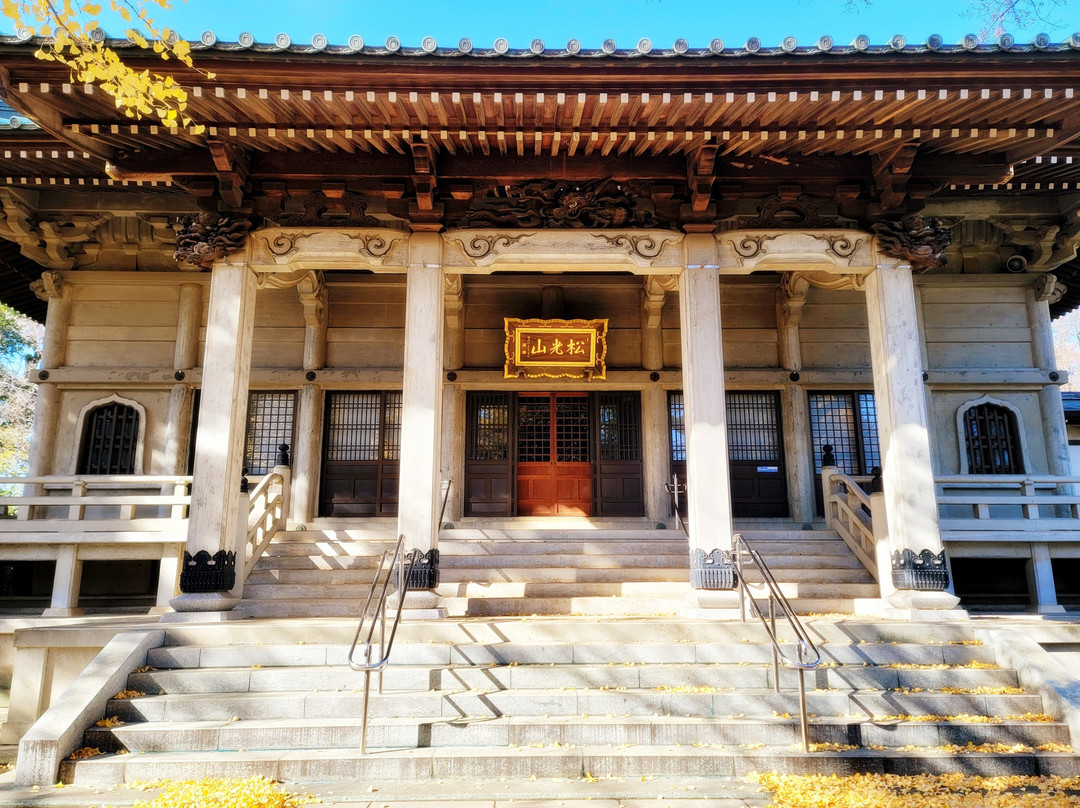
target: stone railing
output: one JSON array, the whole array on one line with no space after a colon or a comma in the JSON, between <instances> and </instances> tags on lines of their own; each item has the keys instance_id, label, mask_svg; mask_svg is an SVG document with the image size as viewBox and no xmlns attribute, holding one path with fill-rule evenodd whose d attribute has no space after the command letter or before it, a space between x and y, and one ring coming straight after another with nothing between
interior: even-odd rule
<instances>
[{"instance_id":1,"label":"stone railing","mask_svg":"<svg viewBox=\"0 0 1080 808\"><path fill-rule=\"evenodd\" d=\"M1080 485L1080 478L1043 475L949 475L936 478L940 525L945 541L1080 541L1080 497L1075 492L1074 486Z\"/></svg>"},{"instance_id":2,"label":"stone railing","mask_svg":"<svg viewBox=\"0 0 1080 808\"><path fill-rule=\"evenodd\" d=\"M822 469L822 484L826 523L830 529L835 530L875 579L880 580L878 551L887 545L882 535L876 535L874 524L878 525L879 534L885 527L883 495L867 493L860 484L869 483L872 478L868 476L854 477L841 472L835 466L827 466ZM887 563L883 568L888 573L889 567Z\"/></svg>"},{"instance_id":3,"label":"stone railing","mask_svg":"<svg viewBox=\"0 0 1080 808\"><path fill-rule=\"evenodd\" d=\"M241 492L240 512L244 513L245 503L248 511L248 520L241 520L241 533L237 555L237 568L243 558L243 574L237 576L239 588L249 575L277 532L285 528L288 510L288 495L291 469L287 466L279 465L263 477L251 492Z\"/></svg>"},{"instance_id":4,"label":"stone railing","mask_svg":"<svg viewBox=\"0 0 1080 808\"><path fill-rule=\"evenodd\" d=\"M22 487L19 494L0 494L0 543L7 543L7 537L27 533L62 533L69 531L76 535L74 541L93 541L110 540L113 534L127 541L160 540L160 534L186 531L187 510L190 504L190 476L97 475L73 475L67 476L17 477L0 478L0 487Z\"/></svg>"},{"instance_id":5,"label":"stone railing","mask_svg":"<svg viewBox=\"0 0 1080 808\"><path fill-rule=\"evenodd\" d=\"M60 475L35 477L0 478L0 485L21 492L0 496L0 556L7 560L55 560L51 601L46 616L68 616L79 613L78 603L83 561L89 558L97 560L155 560L160 562L155 608L164 609L174 593L183 547L187 536L191 476L170 475Z\"/></svg>"}]
</instances>

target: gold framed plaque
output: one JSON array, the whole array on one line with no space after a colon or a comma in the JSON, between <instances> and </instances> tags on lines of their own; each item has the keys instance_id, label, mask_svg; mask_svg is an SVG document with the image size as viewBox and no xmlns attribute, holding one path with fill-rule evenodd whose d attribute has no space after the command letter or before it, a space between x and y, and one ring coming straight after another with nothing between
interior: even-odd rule
<instances>
[{"instance_id":1,"label":"gold framed plaque","mask_svg":"<svg viewBox=\"0 0 1080 808\"><path fill-rule=\"evenodd\" d=\"M601 380L606 379L607 319L589 320L553 320L504 318L505 332L505 361L504 378L560 378Z\"/></svg>"}]
</instances>

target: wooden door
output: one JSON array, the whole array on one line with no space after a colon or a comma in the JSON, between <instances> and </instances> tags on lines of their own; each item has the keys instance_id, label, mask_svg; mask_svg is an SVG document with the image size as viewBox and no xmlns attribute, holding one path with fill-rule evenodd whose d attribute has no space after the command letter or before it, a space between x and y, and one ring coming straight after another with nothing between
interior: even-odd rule
<instances>
[{"instance_id":1,"label":"wooden door","mask_svg":"<svg viewBox=\"0 0 1080 808\"><path fill-rule=\"evenodd\" d=\"M591 433L591 411L589 395L580 393L519 394L517 405L517 458L516 471L517 511L519 515L592 515L592 465L590 455Z\"/></svg>"},{"instance_id":2,"label":"wooden door","mask_svg":"<svg viewBox=\"0 0 1080 808\"><path fill-rule=\"evenodd\" d=\"M393 516L397 515L402 401L400 391L372 392L330 392L327 396L320 504L320 516Z\"/></svg>"}]
</instances>

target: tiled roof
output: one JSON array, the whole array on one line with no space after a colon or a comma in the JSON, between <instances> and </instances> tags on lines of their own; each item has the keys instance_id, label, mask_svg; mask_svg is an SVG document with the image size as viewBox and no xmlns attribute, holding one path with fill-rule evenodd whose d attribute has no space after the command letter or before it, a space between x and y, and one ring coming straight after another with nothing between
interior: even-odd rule
<instances>
[{"instance_id":1,"label":"tiled roof","mask_svg":"<svg viewBox=\"0 0 1080 808\"><path fill-rule=\"evenodd\" d=\"M585 48L579 40L572 39L563 46L532 38L528 48L511 48L506 38L496 39L490 47L483 47L467 38L441 45L432 37L425 37L419 46L407 46L395 35L380 43L369 43L358 35L350 36L345 44L331 44L325 35L317 34L308 42L296 42L286 33L277 34L272 42L259 42L249 33L240 34L237 42L220 41L214 31L205 31L198 40L190 41L193 50L235 52L350 55L373 55L457 58L562 58L583 59L610 58L625 59L779 57L831 54L836 55L864 54L869 55L922 54L962 55L972 53L1021 53L1080 50L1080 31L1057 44L1046 34L1039 34L1029 42L1017 42L1011 34L1003 33L993 42L983 42L973 34L968 34L959 43L947 43L936 33L921 42L910 42L900 34L881 44L873 44L868 36L860 35L847 44L837 43L832 36L822 36L811 44L800 44L794 36L785 37L779 44L768 45L755 36L738 45L730 45L719 38L712 39L706 48L692 48L684 38L669 45L657 43L643 37L631 47L619 47L615 39L605 39L600 48ZM37 46L46 40L22 36L0 36L0 44L28 43ZM126 39L106 39L107 44L114 49L137 48L136 44Z\"/></svg>"}]
</instances>

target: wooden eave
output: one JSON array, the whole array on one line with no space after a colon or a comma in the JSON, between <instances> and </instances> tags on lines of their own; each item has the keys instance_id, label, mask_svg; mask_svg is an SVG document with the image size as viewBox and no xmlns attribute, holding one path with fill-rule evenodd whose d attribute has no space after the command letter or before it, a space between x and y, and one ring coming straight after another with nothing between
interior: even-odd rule
<instances>
[{"instance_id":1,"label":"wooden eave","mask_svg":"<svg viewBox=\"0 0 1080 808\"><path fill-rule=\"evenodd\" d=\"M773 165L810 158L866 158L889 153L897 144L916 143L921 159L970 155L989 169L970 172L971 163L957 163L960 184L1005 178L1001 167L1052 152L1080 134L1080 57L1075 53L923 54L675 59L454 58L205 51L197 56L199 65L217 74L212 81L195 76L188 111L208 129L202 136L120 116L105 95L68 84L64 72L32 59L25 47L0 46L0 64L8 73L9 101L15 108L46 107L55 111L70 138L88 139L115 153L116 175L171 176L205 150L207 138L217 138L254 154L321 155L321 165L304 169L305 175L350 170L340 155L355 155L360 175L407 176L410 142L428 142L438 157L506 161L623 158L632 174L641 158L673 158L676 164L706 145L717 145L721 164L760 158ZM466 171L440 165L439 176L462 176ZM277 163L269 159L266 173L256 166L255 175L272 176ZM160 153L157 170L147 165Z\"/></svg>"}]
</instances>

